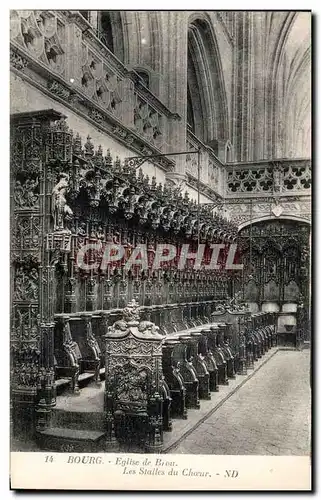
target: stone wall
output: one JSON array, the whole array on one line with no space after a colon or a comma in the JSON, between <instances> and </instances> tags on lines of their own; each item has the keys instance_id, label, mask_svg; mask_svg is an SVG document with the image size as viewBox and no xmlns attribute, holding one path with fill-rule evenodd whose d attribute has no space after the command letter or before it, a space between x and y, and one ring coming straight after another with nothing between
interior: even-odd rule
<instances>
[{"instance_id":1,"label":"stone wall","mask_svg":"<svg viewBox=\"0 0 321 500\"><path fill-rule=\"evenodd\" d=\"M113 159L117 156L122 160L126 157L136 156L137 154L124 146L92 124L86 119L71 111L62 104L46 95L36 88L23 80L15 74L11 74L10 85L10 110L11 114L23 112L49 109L53 109L64 114L68 117L68 126L76 133L78 132L85 144L88 134L95 144L101 144L104 154L109 148ZM155 176L157 182L165 183L165 172L153 164L147 162L142 166L143 172L151 177Z\"/></svg>"}]
</instances>

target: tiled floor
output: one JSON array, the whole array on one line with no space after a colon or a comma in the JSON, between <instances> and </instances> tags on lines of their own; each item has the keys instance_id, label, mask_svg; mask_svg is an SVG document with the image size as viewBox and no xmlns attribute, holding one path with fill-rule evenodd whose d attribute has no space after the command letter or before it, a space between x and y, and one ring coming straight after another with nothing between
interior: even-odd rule
<instances>
[{"instance_id":1,"label":"tiled floor","mask_svg":"<svg viewBox=\"0 0 321 500\"><path fill-rule=\"evenodd\" d=\"M311 414L310 367L310 351L280 350L256 373L219 408L176 446L170 449L170 453L227 454L288 455L308 455L310 451L310 418Z\"/></svg>"},{"instance_id":2,"label":"tiled floor","mask_svg":"<svg viewBox=\"0 0 321 500\"><path fill-rule=\"evenodd\" d=\"M280 350L273 348L255 364L255 368L246 375L239 375L226 386L220 386L219 393L213 393L210 401L202 401L200 410L189 409L187 420L173 419L173 432L164 432L164 453L231 454L308 455L310 447L310 383L309 379L310 351ZM79 396L66 395L58 397L56 409L74 412L103 412L104 382L100 388L92 385L82 389ZM37 451L38 447L35 443L12 439L12 451Z\"/></svg>"}]
</instances>

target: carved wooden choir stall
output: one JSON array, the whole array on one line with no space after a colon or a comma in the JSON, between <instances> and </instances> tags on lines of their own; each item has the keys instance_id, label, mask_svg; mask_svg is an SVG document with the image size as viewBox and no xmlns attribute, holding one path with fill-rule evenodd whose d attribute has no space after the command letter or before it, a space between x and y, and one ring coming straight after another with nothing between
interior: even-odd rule
<instances>
[{"instance_id":1,"label":"carved wooden choir stall","mask_svg":"<svg viewBox=\"0 0 321 500\"><path fill-rule=\"evenodd\" d=\"M223 270L226 253L222 252L220 269L194 269L189 260L185 269L179 269L176 257L155 271L150 265L143 271L138 265L127 268L125 263L137 245L147 244L148 261L153 259L157 244L173 244L178 248L186 242L194 252L198 241L205 245L204 261L209 262L211 243L231 244L237 237L237 227L222 217L213 214L210 208L197 205L173 186L157 184L155 178L150 179L128 161L113 160L109 152L104 156L101 148L95 149L90 139L82 146L79 135L73 136L61 114L51 110L16 115L12 116L11 149L11 231L12 307L11 330L11 391L13 435L29 432L43 448L82 451L81 440L73 440L53 426L53 415L57 396L67 389L75 396L79 395L86 382L91 381L98 388L105 378L103 415L100 430L89 449L113 449L116 443L135 442L149 451L161 451L164 432L172 431L174 418L187 419L189 408L199 408L203 400L214 399L221 386L253 367L255 362L276 344L275 324L276 318L273 312L250 313L237 292L240 288L240 272ZM100 249L109 244L120 244L126 249L122 260L116 260L107 266L102 265ZM79 253L87 245L84 267L79 265Z\"/></svg>"}]
</instances>

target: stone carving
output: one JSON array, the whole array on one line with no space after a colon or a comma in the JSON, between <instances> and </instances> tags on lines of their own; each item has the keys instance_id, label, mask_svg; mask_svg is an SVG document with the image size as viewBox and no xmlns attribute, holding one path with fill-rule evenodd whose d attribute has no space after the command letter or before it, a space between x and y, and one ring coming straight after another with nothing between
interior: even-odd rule
<instances>
[{"instance_id":1,"label":"stone carving","mask_svg":"<svg viewBox=\"0 0 321 500\"><path fill-rule=\"evenodd\" d=\"M267 203L263 198L256 199L255 198L243 200L231 199L226 202L232 221L239 225L249 221L260 217L273 216L278 217L286 215L291 217L295 216L309 220L311 219L311 204L300 197L298 197L297 201L292 201L288 197L282 196L278 201L278 205L275 205L275 200L271 197Z\"/></svg>"},{"instance_id":2,"label":"stone carving","mask_svg":"<svg viewBox=\"0 0 321 500\"><path fill-rule=\"evenodd\" d=\"M95 122L100 123L104 122L104 116L98 111L94 109L91 109L89 112L89 117L93 119Z\"/></svg>"},{"instance_id":3,"label":"stone carving","mask_svg":"<svg viewBox=\"0 0 321 500\"><path fill-rule=\"evenodd\" d=\"M122 402L128 403L147 402L147 389L148 379L150 376L150 369L137 367L133 362L129 362L124 365L114 367L113 374L115 390L115 398Z\"/></svg>"},{"instance_id":4,"label":"stone carving","mask_svg":"<svg viewBox=\"0 0 321 500\"><path fill-rule=\"evenodd\" d=\"M19 55L19 54L12 50L10 50L10 65L19 70L23 70L28 64L28 60L23 57Z\"/></svg>"},{"instance_id":5,"label":"stone carving","mask_svg":"<svg viewBox=\"0 0 321 500\"><path fill-rule=\"evenodd\" d=\"M226 172L226 177L227 193L262 193L266 192L275 193L281 193L295 191L300 191L309 190L311 186L311 166L309 161L303 160L297 160L291 162L287 161L267 162L264 164L257 164L240 168L240 166L228 166Z\"/></svg>"},{"instance_id":6,"label":"stone carving","mask_svg":"<svg viewBox=\"0 0 321 500\"><path fill-rule=\"evenodd\" d=\"M36 179L26 179L24 183L22 183L18 180L16 181L13 194L15 204L16 208L24 208L29 209L34 208L37 206L39 199L39 194L38 189L39 185L38 178Z\"/></svg>"},{"instance_id":7,"label":"stone carving","mask_svg":"<svg viewBox=\"0 0 321 500\"><path fill-rule=\"evenodd\" d=\"M309 229L306 224L289 221L270 221L254 224L252 228L246 227L240 232L240 238L244 245L244 259L246 274L250 272L256 285L255 289L251 295L251 302L255 302L259 303L264 300L269 300L279 302L285 300L288 295L288 285L292 282L299 287L299 292L304 289L304 280L301 271L301 260L302 250L307 244L309 237ZM249 257L250 240L252 234L252 248L251 263ZM249 301L248 288L246 285L245 290Z\"/></svg>"},{"instance_id":8,"label":"stone carving","mask_svg":"<svg viewBox=\"0 0 321 500\"><path fill-rule=\"evenodd\" d=\"M53 72L60 73L63 71L65 62L64 58L65 54L63 48L63 38L64 26L53 11L43 11L13 10L10 14L11 40L28 52L41 63L49 67ZM13 61L17 64L17 58Z\"/></svg>"},{"instance_id":9,"label":"stone carving","mask_svg":"<svg viewBox=\"0 0 321 500\"><path fill-rule=\"evenodd\" d=\"M12 342L25 344L36 348L38 344L40 332L39 333L40 321L40 317L38 311L38 307L21 306L15 305L14 310L12 321L11 330L11 338Z\"/></svg>"},{"instance_id":10,"label":"stone carving","mask_svg":"<svg viewBox=\"0 0 321 500\"><path fill-rule=\"evenodd\" d=\"M283 174L284 178L283 183L283 191L287 191L308 190L311 188L311 166L309 162L305 161L301 164L290 165L283 169Z\"/></svg>"},{"instance_id":11,"label":"stone carving","mask_svg":"<svg viewBox=\"0 0 321 500\"><path fill-rule=\"evenodd\" d=\"M248 304L246 304L242 298L242 292L240 291L235 294L233 298L231 298L227 305L227 309L231 312L248 312L249 308Z\"/></svg>"},{"instance_id":12,"label":"stone carving","mask_svg":"<svg viewBox=\"0 0 321 500\"><path fill-rule=\"evenodd\" d=\"M38 270L34 268L28 271L22 268L18 267L16 270L14 284L14 290L13 297L15 301L38 300L39 287L38 282L39 278L38 274Z\"/></svg>"},{"instance_id":13,"label":"stone carving","mask_svg":"<svg viewBox=\"0 0 321 500\"><path fill-rule=\"evenodd\" d=\"M275 193L279 193L281 191L282 187L282 178L283 170L281 162L272 162L273 176L273 182L272 189Z\"/></svg>"},{"instance_id":14,"label":"stone carving","mask_svg":"<svg viewBox=\"0 0 321 500\"><path fill-rule=\"evenodd\" d=\"M143 136L146 140L161 149L164 143L164 136L163 123L162 117L148 102L144 100L137 94L135 94L134 119L134 125L139 134Z\"/></svg>"},{"instance_id":15,"label":"stone carving","mask_svg":"<svg viewBox=\"0 0 321 500\"><path fill-rule=\"evenodd\" d=\"M114 325L108 327L108 331L107 336L111 338L122 337L122 338L130 334L137 338L142 339L151 338L149 339L157 338L161 339L163 337L159 332L159 328L152 322L144 320L140 320L140 307L136 300L132 299L123 310L122 319L114 323Z\"/></svg>"},{"instance_id":16,"label":"stone carving","mask_svg":"<svg viewBox=\"0 0 321 500\"><path fill-rule=\"evenodd\" d=\"M69 184L69 178L67 174L61 174L60 180L54 187L52 191L53 208L54 226L54 231L59 231L64 230L64 219L73 215L71 208L67 204L66 195L68 190Z\"/></svg>"}]
</instances>

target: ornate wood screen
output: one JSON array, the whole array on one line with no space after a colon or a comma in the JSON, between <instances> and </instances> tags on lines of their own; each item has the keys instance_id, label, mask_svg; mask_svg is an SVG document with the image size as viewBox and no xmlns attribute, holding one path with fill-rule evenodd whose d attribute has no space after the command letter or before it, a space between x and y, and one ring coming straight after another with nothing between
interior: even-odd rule
<instances>
[{"instance_id":1,"label":"ornate wood screen","mask_svg":"<svg viewBox=\"0 0 321 500\"><path fill-rule=\"evenodd\" d=\"M123 308L132 298L144 305L224 299L233 294L235 273L222 270L228 252L221 252L221 269L205 270L203 266L197 270L191 265L179 270L177 265L182 245L188 243L191 251L195 251L198 243L205 244L205 264L210 258L210 244L215 243L233 243L237 236L237 227L220 216L213 215L210 207L198 207L173 186L157 184L155 178L150 179L128 161L113 160L108 150L105 157L100 145L96 150L89 137L83 147L78 133L75 137L61 114L51 110L39 112L19 114L12 117L11 146L11 207L12 319L11 323L12 383L14 411L29 410L31 402L36 405L38 414L37 427L43 429L55 399L54 385L55 367L59 367L63 356L67 355L76 372L79 355L77 344L72 340L73 332L86 341L85 359L98 376L100 350L92 331L95 314L84 313ZM157 244L175 244L177 257L154 271L151 266ZM102 250L110 244L120 244L125 250L123 258L106 267L101 265ZM139 244L146 244L148 265L144 271L138 266L125 267L126 261ZM88 248L83 259L90 269L79 266L79 249ZM63 349L62 358L55 349L58 341ZM72 324L67 315L79 314Z\"/></svg>"},{"instance_id":2,"label":"ornate wood screen","mask_svg":"<svg viewBox=\"0 0 321 500\"><path fill-rule=\"evenodd\" d=\"M277 303L281 311L283 305L291 303L298 305L299 320L307 338L309 334L309 247L310 227L306 224L287 220L261 222L245 228L240 232L240 237L244 251L244 272L243 289L244 299L249 302L256 303L260 311L263 304L268 302Z\"/></svg>"}]
</instances>

